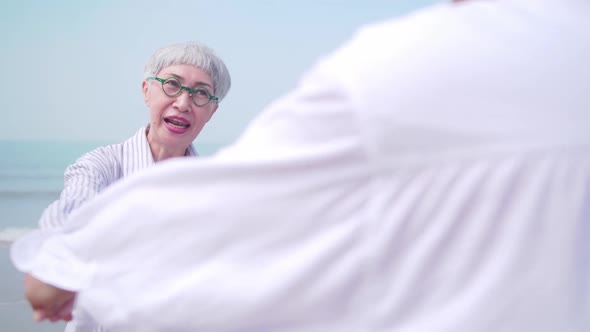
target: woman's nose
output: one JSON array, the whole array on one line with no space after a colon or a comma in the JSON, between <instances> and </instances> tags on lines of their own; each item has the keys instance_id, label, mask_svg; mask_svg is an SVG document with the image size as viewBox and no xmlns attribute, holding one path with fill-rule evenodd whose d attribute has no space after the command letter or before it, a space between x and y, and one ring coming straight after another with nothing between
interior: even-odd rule
<instances>
[{"instance_id":1,"label":"woman's nose","mask_svg":"<svg viewBox=\"0 0 590 332\"><path fill-rule=\"evenodd\" d=\"M183 91L176 97L175 106L182 112L187 112L192 110L192 99L188 91Z\"/></svg>"}]
</instances>

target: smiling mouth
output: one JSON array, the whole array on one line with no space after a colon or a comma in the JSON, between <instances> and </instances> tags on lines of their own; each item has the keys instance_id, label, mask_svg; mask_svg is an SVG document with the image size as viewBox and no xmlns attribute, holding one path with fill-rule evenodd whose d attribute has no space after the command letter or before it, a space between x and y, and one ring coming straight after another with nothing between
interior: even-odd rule
<instances>
[{"instance_id":1,"label":"smiling mouth","mask_svg":"<svg viewBox=\"0 0 590 332\"><path fill-rule=\"evenodd\" d=\"M190 124L173 118L164 118L164 121L172 126L183 129L186 129L190 127Z\"/></svg>"}]
</instances>

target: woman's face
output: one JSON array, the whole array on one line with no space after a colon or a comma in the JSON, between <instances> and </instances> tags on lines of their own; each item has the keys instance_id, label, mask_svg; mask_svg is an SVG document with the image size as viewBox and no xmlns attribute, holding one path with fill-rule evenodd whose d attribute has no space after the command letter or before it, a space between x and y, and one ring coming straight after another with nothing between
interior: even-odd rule
<instances>
[{"instance_id":1,"label":"woman's face","mask_svg":"<svg viewBox=\"0 0 590 332\"><path fill-rule=\"evenodd\" d=\"M150 129L148 135L148 140L153 148L157 147L172 150L185 149L190 145L213 115L219 105L213 101L204 106L197 106L189 95L188 91L184 90L177 97L170 97L163 92L161 83L156 80L143 80L142 87L145 102L150 111ZM181 84L193 89L198 87L206 89L210 94L214 95L213 83L209 75L199 68L192 65L182 64L163 68L156 76L165 79L173 77L179 80Z\"/></svg>"}]
</instances>

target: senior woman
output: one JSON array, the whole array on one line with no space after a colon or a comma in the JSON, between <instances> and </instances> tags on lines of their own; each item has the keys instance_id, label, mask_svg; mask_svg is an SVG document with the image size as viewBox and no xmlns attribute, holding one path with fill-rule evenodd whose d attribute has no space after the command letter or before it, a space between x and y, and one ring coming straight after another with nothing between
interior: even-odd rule
<instances>
[{"instance_id":1,"label":"senior woman","mask_svg":"<svg viewBox=\"0 0 590 332\"><path fill-rule=\"evenodd\" d=\"M150 112L150 122L129 139L121 143L98 148L87 153L66 169L64 187L59 199L46 208L39 222L41 229L58 229L68 223L68 215L114 182L148 167L162 160L178 157L189 157L197 155L192 143L216 111L219 103L227 94L231 85L231 78L223 61L205 46L193 42L173 45L159 49L149 59L145 67L142 90L145 103ZM66 332L97 332L106 330L96 324L82 312L76 311L73 320L66 328Z\"/></svg>"},{"instance_id":2,"label":"senior woman","mask_svg":"<svg viewBox=\"0 0 590 332\"><path fill-rule=\"evenodd\" d=\"M98 148L84 155L65 170L64 188L59 199L50 205L44 212L39 223L42 229L62 227L71 212L116 181L165 159L197 155L192 143L205 125L216 111L219 103L226 95L230 89L231 79L224 62L207 47L196 43L184 43L173 45L159 49L150 57L145 67L142 90L145 103L150 112L150 122L129 139L121 143Z\"/></svg>"}]
</instances>

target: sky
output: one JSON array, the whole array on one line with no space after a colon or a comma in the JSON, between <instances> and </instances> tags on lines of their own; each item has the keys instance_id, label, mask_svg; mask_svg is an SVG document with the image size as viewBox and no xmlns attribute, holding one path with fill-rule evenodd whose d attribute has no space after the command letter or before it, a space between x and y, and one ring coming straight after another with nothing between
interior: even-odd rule
<instances>
[{"instance_id":1,"label":"sky","mask_svg":"<svg viewBox=\"0 0 590 332\"><path fill-rule=\"evenodd\" d=\"M122 0L85 1L73 0L9 0L0 2L0 61L3 77L0 81L0 140L49 140L117 143L128 138L149 121L149 115L141 94L141 83L144 65L150 55L160 47L179 42L196 41L208 45L224 60L232 77L232 87L227 97L220 104L216 113L196 140L202 143L225 144L234 140L252 118L271 102L294 87L298 79L319 57L332 51L351 36L361 25L407 14L442 0L233 0L200 1Z\"/></svg>"}]
</instances>

